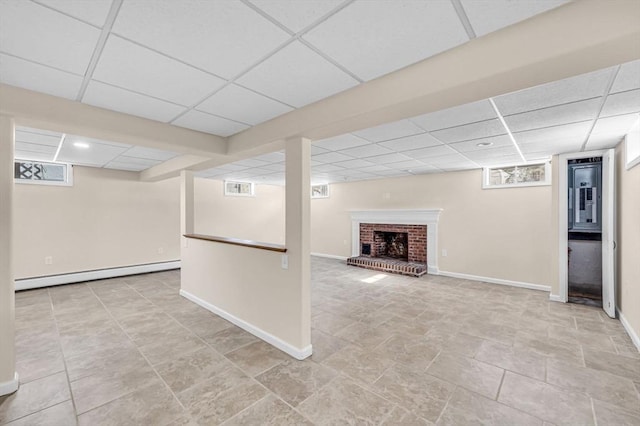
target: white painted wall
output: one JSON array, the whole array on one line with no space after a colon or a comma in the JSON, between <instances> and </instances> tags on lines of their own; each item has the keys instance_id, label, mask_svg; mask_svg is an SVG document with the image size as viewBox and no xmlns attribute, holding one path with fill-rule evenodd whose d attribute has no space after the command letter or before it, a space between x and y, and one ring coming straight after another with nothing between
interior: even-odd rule
<instances>
[{"instance_id":1,"label":"white painted wall","mask_svg":"<svg viewBox=\"0 0 640 426\"><path fill-rule=\"evenodd\" d=\"M136 173L76 166L74 170L74 185L70 187L15 184L15 244L15 279L36 277L107 268L179 260L179 181L175 179L152 183L139 181ZM44 264L47 256L52 256L52 265Z\"/></svg>"}]
</instances>

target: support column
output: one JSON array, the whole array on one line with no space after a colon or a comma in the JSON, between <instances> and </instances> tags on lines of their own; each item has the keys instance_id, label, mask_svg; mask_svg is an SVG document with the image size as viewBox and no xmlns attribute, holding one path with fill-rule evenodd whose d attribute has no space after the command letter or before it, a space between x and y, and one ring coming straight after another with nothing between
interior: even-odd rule
<instances>
[{"instance_id":1,"label":"support column","mask_svg":"<svg viewBox=\"0 0 640 426\"><path fill-rule=\"evenodd\" d=\"M181 184L181 235L194 233L194 220L195 216L194 209L194 176L192 171L182 170L180 174Z\"/></svg>"},{"instance_id":2,"label":"support column","mask_svg":"<svg viewBox=\"0 0 640 426\"><path fill-rule=\"evenodd\" d=\"M286 215L286 243L288 259L288 267L293 279L298 283L301 310L299 318L301 329L299 349L307 349L311 354L310 292L310 140L303 138L292 138L287 140L285 144L286 164L286 194L285 199L286 205L285 209Z\"/></svg>"},{"instance_id":3,"label":"support column","mask_svg":"<svg viewBox=\"0 0 640 426\"><path fill-rule=\"evenodd\" d=\"M0 115L0 395L5 395L16 391L19 385L18 376L15 370L15 287L13 269L13 200L14 178L14 158L15 128L13 118Z\"/></svg>"}]
</instances>

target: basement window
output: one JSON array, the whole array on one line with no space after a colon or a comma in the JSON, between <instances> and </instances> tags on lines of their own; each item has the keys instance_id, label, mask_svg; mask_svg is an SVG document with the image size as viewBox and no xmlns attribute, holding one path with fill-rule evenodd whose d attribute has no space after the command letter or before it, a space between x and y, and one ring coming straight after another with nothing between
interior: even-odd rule
<instances>
[{"instance_id":1,"label":"basement window","mask_svg":"<svg viewBox=\"0 0 640 426\"><path fill-rule=\"evenodd\" d=\"M250 182L230 181L224 181L225 195L228 196L254 196L254 183Z\"/></svg>"},{"instance_id":2,"label":"basement window","mask_svg":"<svg viewBox=\"0 0 640 426\"><path fill-rule=\"evenodd\" d=\"M28 160L14 160L14 179L16 183L61 186L73 186L73 169L72 165L64 163L59 163L39 162Z\"/></svg>"},{"instance_id":3,"label":"basement window","mask_svg":"<svg viewBox=\"0 0 640 426\"><path fill-rule=\"evenodd\" d=\"M530 164L484 168L483 177L483 189L535 186L551 185L551 165L549 161L542 163Z\"/></svg>"},{"instance_id":4,"label":"basement window","mask_svg":"<svg viewBox=\"0 0 640 426\"><path fill-rule=\"evenodd\" d=\"M311 197L312 199L317 198L328 198L329 196L329 185L327 184L322 184L318 185L312 185L311 188Z\"/></svg>"}]
</instances>

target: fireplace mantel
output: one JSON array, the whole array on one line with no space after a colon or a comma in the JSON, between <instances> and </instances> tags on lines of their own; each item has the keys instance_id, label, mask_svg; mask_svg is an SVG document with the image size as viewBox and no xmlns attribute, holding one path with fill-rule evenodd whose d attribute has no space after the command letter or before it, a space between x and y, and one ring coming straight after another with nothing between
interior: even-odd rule
<instances>
[{"instance_id":1,"label":"fireplace mantel","mask_svg":"<svg viewBox=\"0 0 640 426\"><path fill-rule=\"evenodd\" d=\"M367 223L394 224L419 225L427 225L427 263L428 273L433 274L438 274L437 253L437 233L439 217L443 209L415 209L413 210L368 210L350 211L350 215L352 223L352 256L358 256L360 251L360 223Z\"/></svg>"}]
</instances>

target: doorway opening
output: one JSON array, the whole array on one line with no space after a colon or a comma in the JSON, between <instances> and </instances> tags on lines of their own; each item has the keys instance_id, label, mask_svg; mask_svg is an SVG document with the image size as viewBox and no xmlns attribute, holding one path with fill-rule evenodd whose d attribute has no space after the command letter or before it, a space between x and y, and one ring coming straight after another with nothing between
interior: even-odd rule
<instances>
[{"instance_id":1,"label":"doorway opening","mask_svg":"<svg viewBox=\"0 0 640 426\"><path fill-rule=\"evenodd\" d=\"M576 303L602 307L602 156L568 160L568 207L567 211L568 219L568 302Z\"/></svg>"},{"instance_id":2,"label":"doorway opening","mask_svg":"<svg viewBox=\"0 0 640 426\"><path fill-rule=\"evenodd\" d=\"M615 294L615 229L614 212L615 174L614 149L603 150L560 155L558 168L559 279L559 294L550 296L553 301L570 302L599 306L612 318L616 317Z\"/></svg>"}]
</instances>

